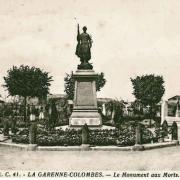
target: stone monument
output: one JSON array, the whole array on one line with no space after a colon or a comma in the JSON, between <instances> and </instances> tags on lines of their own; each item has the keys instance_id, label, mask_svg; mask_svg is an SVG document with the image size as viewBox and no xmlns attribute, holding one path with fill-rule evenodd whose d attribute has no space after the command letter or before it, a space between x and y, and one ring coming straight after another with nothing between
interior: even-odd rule
<instances>
[{"instance_id":1,"label":"stone monument","mask_svg":"<svg viewBox=\"0 0 180 180\"><path fill-rule=\"evenodd\" d=\"M98 112L97 102L96 91L96 81L97 75L93 69L93 68L92 64L88 62L91 58L91 54L92 40L90 36L87 32L87 28L83 26L83 33L80 34L79 30L79 24L78 27L77 41L78 41L76 49L76 54L80 59L81 64L79 64L76 71L73 75L73 77L75 80L74 104L73 111L69 120L69 125L72 127L80 127L86 124L90 127L101 127L102 123L101 117L99 113Z\"/></svg>"}]
</instances>

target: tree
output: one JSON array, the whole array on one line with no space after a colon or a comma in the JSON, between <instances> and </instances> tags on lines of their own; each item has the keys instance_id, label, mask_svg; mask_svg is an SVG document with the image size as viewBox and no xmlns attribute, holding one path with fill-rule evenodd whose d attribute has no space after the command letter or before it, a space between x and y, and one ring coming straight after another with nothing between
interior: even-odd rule
<instances>
[{"instance_id":1,"label":"tree","mask_svg":"<svg viewBox=\"0 0 180 180\"><path fill-rule=\"evenodd\" d=\"M143 104L145 107L149 106L150 118L151 119L155 114L154 109L155 111L155 106L160 102L163 95L165 91L164 85L164 81L162 76L156 76L153 74L148 75L138 76L134 79L131 78L132 86L133 84L133 93L136 98L136 100ZM150 122L151 125L151 120Z\"/></svg>"},{"instance_id":2,"label":"tree","mask_svg":"<svg viewBox=\"0 0 180 180\"><path fill-rule=\"evenodd\" d=\"M114 114L113 120L115 124L119 124L122 123L123 111L124 106L123 101L114 100L113 102L113 106Z\"/></svg>"},{"instance_id":3,"label":"tree","mask_svg":"<svg viewBox=\"0 0 180 180\"><path fill-rule=\"evenodd\" d=\"M73 72L70 73L72 74L67 74L66 72L66 75L64 79L65 85L65 90L64 90L67 95L67 99L73 100L74 96L75 82L74 78L73 77ZM96 91L100 91L103 86L104 88L105 82L106 84L106 79L104 77L104 73L101 72L100 75L99 73L96 79Z\"/></svg>"},{"instance_id":4,"label":"tree","mask_svg":"<svg viewBox=\"0 0 180 180\"><path fill-rule=\"evenodd\" d=\"M102 72L99 74L98 75L96 81L96 91L100 91L101 89L102 88L103 88L106 82L106 79L104 77L104 73Z\"/></svg>"},{"instance_id":5,"label":"tree","mask_svg":"<svg viewBox=\"0 0 180 180\"><path fill-rule=\"evenodd\" d=\"M26 114L27 98L30 97L37 97L41 99L45 98L49 92L49 89L50 83L52 80L52 76L49 76L49 73L42 70L33 66L33 67L26 66L24 65L19 66L21 67L14 66L10 69L7 71L7 75L8 76L4 77L5 84L3 86L8 90L9 94L9 95L14 96L18 95L19 96L24 97L24 119L26 122Z\"/></svg>"},{"instance_id":6,"label":"tree","mask_svg":"<svg viewBox=\"0 0 180 180\"><path fill-rule=\"evenodd\" d=\"M65 84L64 87L65 85L65 90L64 90L67 95L67 99L73 100L74 96L75 82L74 78L73 77L73 72L70 73L72 74L67 74L66 72L66 75L64 79Z\"/></svg>"},{"instance_id":7,"label":"tree","mask_svg":"<svg viewBox=\"0 0 180 180\"><path fill-rule=\"evenodd\" d=\"M143 114L143 107L142 103L136 100L135 101L131 103L131 106L133 110L134 115L138 116L140 116L138 117L143 116L144 112Z\"/></svg>"},{"instance_id":8,"label":"tree","mask_svg":"<svg viewBox=\"0 0 180 180\"><path fill-rule=\"evenodd\" d=\"M110 120L114 121L113 122L113 123L118 124L122 123L123 111L124 106L123 101L115 100L111 100L105 104L106 108L106 110L110 112Z\"/></svg>"}]
</instances>

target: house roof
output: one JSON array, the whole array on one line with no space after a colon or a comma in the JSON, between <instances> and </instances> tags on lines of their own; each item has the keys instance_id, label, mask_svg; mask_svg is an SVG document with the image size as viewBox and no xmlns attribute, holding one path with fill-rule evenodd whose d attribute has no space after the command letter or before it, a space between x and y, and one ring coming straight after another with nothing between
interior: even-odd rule
<instances>
[{"instance_id":1,"label":"house roof","mask_svg":"<svg viewBox=\"0 0 180 180\"><path fill-rule=\"evenodd\" d=\"M109 102L113 100L112 98L97 98L98 103L99 102L103 102L104 103Z\"/></svg>"},{"instance_id":2,"label":"house roof","mask_svg":"<svg viewBox=\"0 0 180 180\"><path fill-rule=\"evenodd\" d=\"M176 100L179 99L180 101L180 95L175 95L177 96L174 96L168 99L168 101L172 100Z\"/></svg>"},{"instance_id":3,"label":"house roof","mask_svg":"<svg viewBox=\"0 0 180 180\"><path fill-rule=\"evenodd\" d=\"M65 98L66 95L64 94L50 94L46 97L49 99L63 98Z\"/></svg>"}]
</instances>

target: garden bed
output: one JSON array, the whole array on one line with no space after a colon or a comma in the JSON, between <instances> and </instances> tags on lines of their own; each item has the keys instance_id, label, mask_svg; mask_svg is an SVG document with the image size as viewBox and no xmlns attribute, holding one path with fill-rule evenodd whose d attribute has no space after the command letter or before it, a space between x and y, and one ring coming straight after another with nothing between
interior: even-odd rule
<instances>
[{"instance_id":1,"label":"garden bed","mask_svg":"<svg viewBox=\"0 0 180 180\"><path fill-rule=\"evenodd\" d=\"M135 127L123 126L118 128L112 129L90 129L89 132L89 141L88 143L93 146L133 146L135 143ZM38 146L78 146L82 144L82 134L81 130L74 129L70 129L62 130L62 129L47 131L48 130L42 128L38 128L36 142ZM13 136L12 139L13 142L18 143L28 144L29 142L29 131L28 129L24 129L24 130ZM148 129L144 128L142 136L143 142L141 143L149 143L153 141L155 141L155 139L152 134Z\"/></svg>"}]
</instances>

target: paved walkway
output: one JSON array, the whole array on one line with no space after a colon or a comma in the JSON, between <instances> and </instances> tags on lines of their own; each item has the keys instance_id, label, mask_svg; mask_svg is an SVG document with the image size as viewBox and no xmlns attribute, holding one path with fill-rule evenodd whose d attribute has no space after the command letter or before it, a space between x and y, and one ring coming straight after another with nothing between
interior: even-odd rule
<instances>
[{"instance_id":1,"label":"paved walkway","mask_svg":"<svg viewBox=\"0 0 180 180\"><path fill-rule=\"evenodd\" d=\"M120 170L156 170L154 171L163 170L180 170L180 146L175 147L171 147L151 150L139 152L133 152L101 151L66 151L62 152L58 151L36 151L38 152L30 151L22 151L13 149L9 149L6 147L0 147L0 169L3 170L57 170L93 170Z\"/></svg>"}]
</instances>

